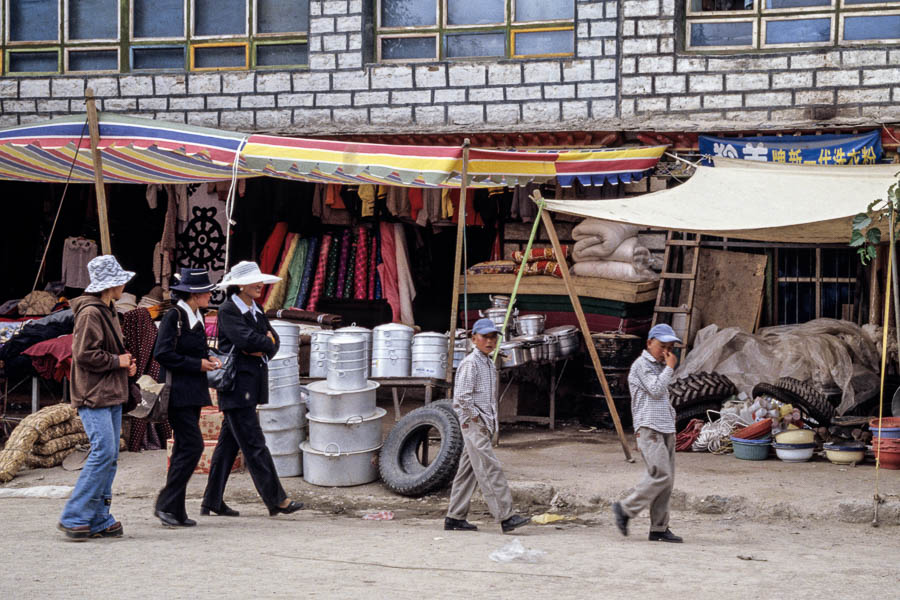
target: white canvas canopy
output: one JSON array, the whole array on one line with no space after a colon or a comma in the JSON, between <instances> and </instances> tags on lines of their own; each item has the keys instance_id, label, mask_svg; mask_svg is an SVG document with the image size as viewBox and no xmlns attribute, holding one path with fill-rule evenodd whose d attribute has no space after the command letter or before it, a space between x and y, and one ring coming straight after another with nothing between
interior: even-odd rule
<instances>
[{"instance_id":1,"label":"white canvas canopy","mask_svg":"<svg viewBox=\"0 0 900 600\"><path fill-rule=\"evenodd\" d=\"M584 201L570 200L546 200L546 208L552 211L649 227L760 241L811 243L843 243L850 239L852 217L865 210L871 201L886 197L887 188L895 181L900 165L798 165L715 158L715 167L698 166L694 175L685 183L674 188L626 199Z\"/></svg>"}]
</instances>

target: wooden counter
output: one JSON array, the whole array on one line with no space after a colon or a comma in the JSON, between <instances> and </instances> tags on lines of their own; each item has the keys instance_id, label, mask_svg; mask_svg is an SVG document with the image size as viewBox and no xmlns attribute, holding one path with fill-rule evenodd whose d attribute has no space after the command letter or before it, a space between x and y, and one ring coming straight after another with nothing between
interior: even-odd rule
<instances>
[{"instance_id":1,"label":"wooden counter","mask_svg":"<svg viewBox=\"0 0 900 600\"><path fill-rule=\"evenodd\" d=\"M627 303L655 302L659 281L636 283L589 277L572 276L579 297L603 299ZM516 275L512 274L467 274L467 290L469 294L499 294L508 295L512 293ZM540 295L555 295L568 296L564 280L549 276L523 276L517 294ZM460 280L460 291L464 285Z\"/></svg>"}]
</instances>

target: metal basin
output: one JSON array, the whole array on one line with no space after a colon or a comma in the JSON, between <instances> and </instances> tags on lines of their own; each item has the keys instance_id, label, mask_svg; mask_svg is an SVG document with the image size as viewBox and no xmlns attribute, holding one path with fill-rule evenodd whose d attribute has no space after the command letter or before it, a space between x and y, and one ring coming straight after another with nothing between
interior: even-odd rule
<instances>
[{"instance_id":1,"label":"metal basin","mask_svg":"<svg viewBox=\"0 0 900 600\"><path fill-rule=\"evenodd\" d=\"M542 334L544 330L545 315L533 314L516 317L516 331L521 336L529 336Z\"/></svg>"},{"instance_id":2,"label":"metal basin","mask_svg":"<svg viewBox=\"0 0 900 600\"><path fill-rule=\"evenodd\" d=\"M524 346L521 342L510 341L500 345L500 368L509 368L519 366L528 362L528 355Z\"/></svg>"},{"instance_id":3,"label":"metal basin","mask_svg":"<svg viewBox=\"0 0 900 600\"><path fill-rule=\"evenodd\" d=\"M318 418L308 417L309 423L309 442L312 449L325 452L332 444L339 448L338 452L355 452L380 446L382 441L382 420L386 413L386 409L376 408L374 414L364 418L359 416L352 417L339 421L323 420Z\"/></svg>"},{"instance_id":4,"label":"metal basin","mask_svg":"<svg viewBox=\"0 0 900 600\"><path fill-rule=\"evenodd\" d=\"M330 445L327 451L318 451L313 449L308 442L303 442L300 447L302 451L304 480L312 485L336 487L351 486L369 483L378 479L377 456L381 446L357 452L342 452L340 448L335 445Z\"/></svg>"},{"instance_id":5,"label":"metal basin","mask_svg":"<svg viewBox=\"0 0 900 600\"><path fill-rule=\"evenodd\" d=\"M544 342L543 336L523 336L515 338L511 341L522 343L528 355L528 359L532 361L540 361L547 358L546 349Z\"/></svg>"},{"instance_id":6,"label":"metal basin","mask_svg":"<svg viewBox=\"0 0 900 600\"><path fill-rule=\"evenodd\" d=\"M376 395L379 383L371 381L367 382L367 386L360 390L346 392L328 389L327 382L320 381L309 384L306 388L308 393L306 406L308 410L308 417L329 421L345 421L349 418L354 417L366 418L376 413Z\"/></svg>"}]
</instances>

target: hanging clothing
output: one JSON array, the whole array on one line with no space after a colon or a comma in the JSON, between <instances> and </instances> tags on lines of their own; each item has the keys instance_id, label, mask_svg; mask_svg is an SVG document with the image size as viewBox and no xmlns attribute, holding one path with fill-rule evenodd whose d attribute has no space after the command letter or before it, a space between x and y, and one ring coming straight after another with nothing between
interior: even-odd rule
<instances>
[{"instance_id":1,"label":"hanging clothing","mask_svg":"<svg viewBox=\"0 0 900 600\"><path fill-rule=\"evenodd\" d=\"M315 267L317 263L318 237L312 237L309 241L302 278L299 291L294 306L301 309L305 307L308 299L313 277L315 276Z\"/></svg>"},{"instance_id":2,"label":"hanging clothing","mask_svg":"<svg viewBox=\"0 0 900 600\"><path fill-rule=\"evenodd\" d=\"M278 222L270 235L264 245L259 260L260 270L264 273L271 273L275 267L275 264L278 258L279 253L284 245L284 240L288 233L288 222Z\"/></svg>"},{"instance_id":3,"label":"hanging clothing","mask_svg":"<svg viewBox=\"0 0 900 600\"><path fill-rule=\"evenodd\" d=\"M137 368L136 377L146 374L159 381L161 365L152 357L158 333L148 309L142 307L123 314L121 318L124 345L134 358ZM169 423L150 424L147 419L131 419L130 435L127 444L129 451L137 452L143 449L153 450L164 447L164 440L171 438L172 430Z\"/></svg>"},{"instance_id":4,"label":"hanging clothing","mask_svg":"<svg viewBox=\"0 0 900 600\"><path fill-rule=\"evenodd\" d=\"M346 271L344 280L344 284L341 289L340 298L345 299L352 299L354 295L355 273L358 238L356 234L352 232L348 257L346 263Z\"/></svg>"},{"instance_id":5,"label":"hanging clothing","mask_svg":"<svg viewBox=\"0 0 900 600\"><path fill-rule=\"evenodd\" d=\"M62 279L67 287L82 289L86 288L90 282L90 278L87 268L87 263L98 255L97 245L95 241L79 237L69 237L64 240L62 258Z\"/></svg>"},{"instance_id":6,"label":"hanging clothing","mask_svg":"<svg viewBox=\"0 0 900 600\"><path fill-rule=\"evenodd\" d=\"M370 273L370 299L382 299L383 293L381 282L381 277L378 271L378 266L382 264L381 251L381 232L380 228L375 228L372 240L372 257L371 261L373 266Z\"/></svg>"},{"instance_id":7,"label":"hanging clothing","mask_svg":"<svg viewBox=\"0 0 900 600\"><path fill-rule=\"evenodd\" d=\"M264 310L271 310L283 307L288 285L288 273L292 258L295 252L300 238L298 234L293 233L289 233L286 239L286 250L283 256L278 270L276 275L282 279L271 286L264 304Z\"/></svg>"},{"instance_id":8,"label":"hanging clothing","mask_svg":"<svg viewBox=\"0 0 900 600\"><path fill-rule=\"evenodd\" d=\"M291 308L295 305L300 288L304 269L306 262L306 257L309 243L309 239L299 239L296 249L292 257L288 271L288 283L286 295L282 308Z\"/></svg>"},{"instance_id":9,"label":"hanging clothing","mask_svg":"<svg viewBox=\"0 0 900 600\"><path fill-rule=\"evenodd\" d=\"M475 209L474 202L475 190L471 189L467 189L465 209L466 226L483 226L484 223L480 215ZM453 212L452 219L453 223L458 223L459 219L459 209L460 189L452 189L449 193L449 197L453 207Z\"/></svg>"},{"instance_id":10,"label":"hanging clothing","mask_svg":"<svg viewBox=\"0 0 900 600\"><path fill-rule=\"evenodd\" d=\"M397 217L410 217L410 201L408 195L408 188L399 186L388 186L387 193L387 208L390 213Z\"/></svg>"},{"instance_id":11,"label":"hanging clothing","mask_svg":"<svg viewBox=\"0 0 900 600\"><path fill-rule=\"evenodd\" d=\"M52 379L58 382L69 376L72 362L72 333L36 343L27 349L22 354L29 356L33 367L39 376L46 379Z\"/></svg>"},{"instance_id":12,"label":"hanging clothing","mask_svg":"<svg viewBox=\"0 0 900 600\"><path fill-rule=\"evenodd\" d=\"M337 268L337 274L336 287L332 297L337 298L343 298L349 261L350 249L352 245L351 231L348 229L343 231L341 239L341 244L339 260Z\"/></svg>"},{"instance_id":13,"label":"hanging clothing","mask_svg":"<svg viewBox=\"0 0 900 600\"><path fill-rule=\"evenodd\" d=\"M369 267L369 248L370 244L368 236L368 231L366 227L360 226L357 231L357 238L354 274L354 292L352 296L354 299L363 300L367 299L368 295Z\"/></svg>"},{"instance_id":14,"label":"hanging clothing","mask_svg":"<svg viewBox=\"0 0 900 600\"><path fill-rule=\"evenodd\" d=\"M309 301L306 310L314 312L316 309L318 301L322 296L324 291L325 279L329 257L331 253L332 237L330 234L323 234L322 243L319 253L318 261L313 278L313 282L311 286Z\"/></svg>"},{"instance_id":15,"label":"hanging clothing","mask_svg":"<svg viewBox=\"0 0 900 600\"><path fill-rule=\"evenodd\" d=\"M375 186L366 184L367 185L360 185L358 191L361 204L360 209L360 215L364 218L373 216L375 211L375 204L376 190Z\"/></svg>"},{"instance_id":16,"label":"hanging clothing","mask_svg":"<svg viewBox=\"0 0 900 600\"><path fill-rule=\"evenodd\" d=\"M383 262L377 267L383 287L383 292L392 309L392 322L401 322L401 305L398 280L395 242L393 225L382 221L380 225L381 237L381 255Z\"/></svg>"},{"instance_id":17,"label":"hanging clothing","mask_svg":"<svg viewBox=\"0 0 900 600\"><path fill-rule=\"evenodd\" d=\"M415 324L412 305L416 292L410 268L404 228L401 223L394 223L394 237L396 256L396 264L398 280L398 289L400 304L400 317L402 323L411 326Z\"/></svg>"},{"instance_id":18,"label":"hanging clothing","mask_svg":"<svg viewBox=\"0 0 900 600\"><path fill-rule=\"evenodd\" d=\"M450 189L444 187L441 191L441 218L445 220L453 217L454 213L453 204L450 199Z\"/></svg>"}]
</instances>

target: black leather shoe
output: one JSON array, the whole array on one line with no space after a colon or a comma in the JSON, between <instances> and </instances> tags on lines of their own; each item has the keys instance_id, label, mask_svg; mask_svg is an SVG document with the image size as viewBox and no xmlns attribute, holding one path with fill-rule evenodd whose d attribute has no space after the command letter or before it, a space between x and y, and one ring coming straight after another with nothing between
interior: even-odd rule
<instances>
[{"instance_id":1,"label":"black leather shoe","mask_svg":"<svg viewBox=\"0 0 900 600\"><path fill-rule=\"evenodd\" d=\"M615 523L617 527L623 536L628 536L628 523L631 518L627 515L619 502L615 502L612 506L612 510L614 515Z\"/></svg>"},{"instance_id":2,"label":"black leather shoe","mask_svg":"<svg viewBox=\"0 0 900 600\"><path fill-rule=\"evenodd\" d=\"M464 519L463 520L446 517L444 523L444 530L477 531L477 526L470 523Z\"/></svg>"},{"instance_id":3,"label":"black leather shoe","mask_svg":"<svg viewBox=\"0 0 900 600\"><path fill-rule=\"evenodd\" d=\"M174 514L163 511L157 510L154 513L157 518L159 518L163 525L169 527L190 527L196 525L196 521L187 518L183 520L178 519Z\"/></svg>"},{"instance_id":4,"label":"black leather shoe","mask_svg":"<svg viewBox=\"0 0 900 600\"><path fill-rule=\"evenodd\" d=\"M512 516L501 522L501 528L503 533L508 533L531 522L530 518L522 517L518 515L512 515Z\"/></svg>"},{"instance_id":5,"label":"black leather shoe","mask_svg":"<svg viewBox=\"0 0 900 600\"><path fill-rule=\"evenodd\" d=\"M657 541L673 543L683 543L683 538L674 534L668 529L663 532L650 532L649 537L649 541Z\"/></svg>"},{"instance_id":6,"label":"black leather shoe","mask_svg":"<svg viewBox=\"0 0 900 600\"><path fill-rule=\"evenodd\" d=\"M211 513L218 516L238 517L240 515L239 511L230 508L223 502L218 510L205 506L201 506L201 510L200 512L201 516L209 516Z\"/></svg>"},{"instance_id":7,"label":"black leather shoe","mask_svg":"<svg viewBox=\"0 0 900 600\"><path fill-rule=\"evenodd\" d=\"M73 527L67 527L58 522L57 527L60 531L64 532L67 538L73 541L81 542L85 541L91 537L90 527L89 525Z\"/></svg>"},{"instance_id":8,"label":"black leather shoe","mask_svg":"<svg viewBox=\"0 0 900 600\"><path fill-rule=\"evenodd\" d=\"M303 503L295 501L291 501L286 507L280 507L270 508L269 511L270 516L275 516L279 514L290 514L300 510L304 507Z\"/></svg>"}]
</instances>

